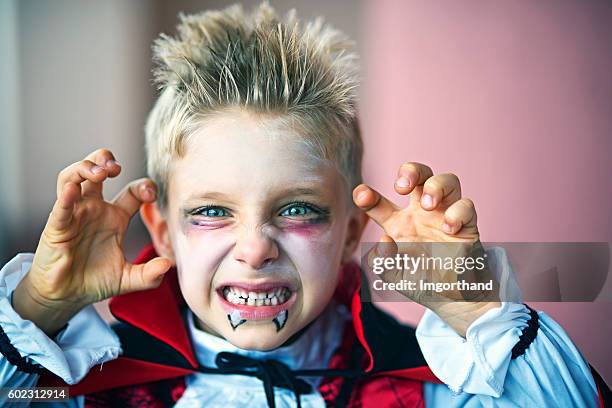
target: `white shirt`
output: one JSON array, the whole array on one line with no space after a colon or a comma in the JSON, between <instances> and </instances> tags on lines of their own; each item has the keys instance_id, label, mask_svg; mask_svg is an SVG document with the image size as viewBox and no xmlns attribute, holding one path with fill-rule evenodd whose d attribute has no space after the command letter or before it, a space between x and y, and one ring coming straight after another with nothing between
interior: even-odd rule
<instances>
[{"instance_id":1,"label":"white shirt","mask_svg":"<svg viewBox=\"0 0 612 408\"><path fill-rule=\"evenodd\" d=\"M215 359L218 352L227 351L247 356L256 359L274 359L287 365L292 369L303 369L326 368L333 353L341 342L340 330L352 317L345 306L332 301L324 311L300 337L290 345L266 352L240 349L223 339L212 335L196 328L193 319L193 313L188 309L187 314L187 324L196 356L201 365L216 368ZM186 378L187 389L175 406L179 408L204 406L208 407L249 406L267 406L261 380L257 378L239 375L207 374L192 374ZM275 401L277 407L295 407L295 397L293 391L283 388L275 387ZM301 396L301 406L306 407L326 407L321 395L317 392ZM319 385L322 377L304 377L303 379L311 384L315 391Z\"/></svg>"}]
</instances>

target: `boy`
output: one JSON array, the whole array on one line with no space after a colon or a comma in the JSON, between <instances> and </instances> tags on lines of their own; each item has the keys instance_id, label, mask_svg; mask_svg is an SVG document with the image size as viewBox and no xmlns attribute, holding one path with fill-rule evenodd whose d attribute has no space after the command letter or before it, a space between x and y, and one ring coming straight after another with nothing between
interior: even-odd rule
<instances>
[{"instance_id":1,"label":"boy","mask_svg":"<svg viewBox=\"0 0 612 408\"><path fill-rule=\"evenodd\" d=\"M34 256L21 254L2 269L0 336L2 386L8 388L72 384L68 406L372 406L480 406L597 406L598 389L587 364L562 330L551 319L520 304L493 302L425 302L418 292L409 295L429 308L416 334L369 303L360 303L360 270L351 260L369 216L384 229L383 242L427 241L476 243L479 239L474 205L462 196L458 178L450 174L434 175L429 167L415 162L401 165L394 185L398 194L411 196L410 206L401 209L360 181L362 148L356 113L356 61L344 36L317 21L300 27L292 13L283 24L265 2L250 16L239 6L182 18L177 39L163 36L155 44L156 76L161 92L146 126L148 178L130 183L111 203L102 200L102 183L122 171L112 152L102 149L63 170L58 177L57 199ZM128 221L139 210L153 241L132 265L123 256L121 245ZM95 313L90 304L108 298L120 324L110 329ZM508 267L502 252L491 251L499 266Z\"/></svg>"}]
</instances>

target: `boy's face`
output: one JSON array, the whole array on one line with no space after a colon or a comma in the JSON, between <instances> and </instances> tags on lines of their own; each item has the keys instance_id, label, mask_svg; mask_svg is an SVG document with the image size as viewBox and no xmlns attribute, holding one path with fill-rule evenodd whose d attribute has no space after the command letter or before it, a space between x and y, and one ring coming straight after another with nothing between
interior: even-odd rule
<instances>
[{"instance_id":1,"label":"boy's face","mask_svg":"<svg viewBox=\"0 0 612 408\"><path fill-rule=\"evenodd\" d=\"M188 305L194 313L200 328L223 337L240 348L266 350L276 348L319 315L329 302L336 286L341 263L349 258L362 228L347 228L360 217L347 203L347 195L340 175L334 166L310 155L298 132L279 125L272 119L266 119L243 112L234 111L220 114L207 120L186 143L186 154L172 164L168 186L168 205L165 219L171 254L176 262L181 290Z\"/></svg>"}]
</instances>

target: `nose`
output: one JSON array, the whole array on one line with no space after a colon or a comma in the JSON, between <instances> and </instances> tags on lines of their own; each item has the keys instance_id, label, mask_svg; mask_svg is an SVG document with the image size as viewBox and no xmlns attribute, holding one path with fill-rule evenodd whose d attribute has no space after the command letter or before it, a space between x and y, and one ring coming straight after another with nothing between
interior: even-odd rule
<instances>
[{"instance_id":1,"label":"nose","mask_svg":"<svg viewBox=\"0 0 612 408\"><path fill-rule=\"evenodd\" d=\"M274 240L267 236L259 229L255 230L245 231L237 240L234 250L234 259L240 262L246 263L254 269L259 269L278 257L278 248Z\"/></svg>"}]
</instances>

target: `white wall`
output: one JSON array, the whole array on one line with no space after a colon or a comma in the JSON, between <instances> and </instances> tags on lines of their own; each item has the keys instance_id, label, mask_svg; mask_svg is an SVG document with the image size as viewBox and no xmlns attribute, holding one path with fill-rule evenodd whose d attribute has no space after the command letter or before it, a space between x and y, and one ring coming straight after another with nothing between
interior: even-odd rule
<instances>
[{"instance_id":1,"label":"white wall","mask_svg":"<svg viewBox=\"0 0 612 408\"><path fill-rule=\"evenodd\" d=\"M9 231L13 230L23 221L21 212L23 195L22 182L22 174L19 170L21 161L20 112L19 64L18 57L19 53L17 11L18 13L17 0L2 0L0 4L0 73L0 255L8 250L9 242Z\"/></svg>"},{"instance_id":2,"label":"white wall","mask_svg":"<svg viewBox=\"0 0 612 408\"><path fill-rule=\"evenodd\" d=\"M56 176L61 169L99 147L113 149L124 168L123 176L108 184L106 197L111 197L129 180L144 175L143 128L145 116L151 105L153 92L150 82L150 42L154 32L154 8L151 1L42 1L26 0L2 2L2 18L8 24L1 24L2 56L8 55L8 73L2 72L1 79L11 93L2 99L11 109L2 108L3 115L10 115L8 122L3 118L1 160L3 168L0 177L3 192L2 209L9 218L18 220L16 229L3 229L0 234L8 242L2 255L6 257L17 251L34 250L39 235L55 197Z\"/></svg>"}]
</instances>

